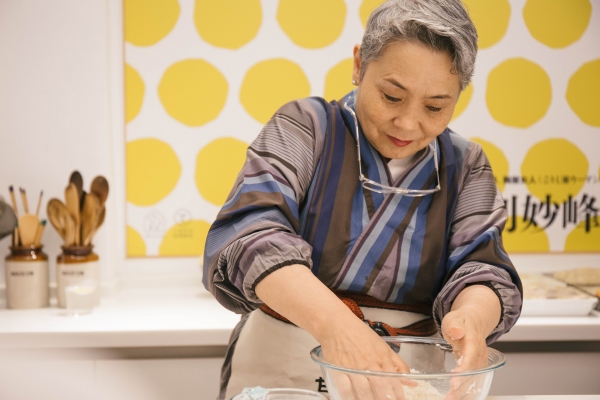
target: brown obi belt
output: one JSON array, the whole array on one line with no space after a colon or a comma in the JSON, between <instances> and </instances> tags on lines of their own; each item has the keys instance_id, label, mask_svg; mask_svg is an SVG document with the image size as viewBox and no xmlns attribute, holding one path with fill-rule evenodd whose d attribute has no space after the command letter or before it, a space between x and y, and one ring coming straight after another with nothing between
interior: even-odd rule
<instances>
[{"instance_id":1,"label":"brown obi belt","mask_svg":"<svg viewBox=\"0 0 600 400\"><path fill-rule=\"evenodd\" d=\"M368 295L356 293L333 291L340 299L356 316L362 320L381 336L431 336L437 332L437 327L432 317L431 306L427 305L410 305L396 304L384 302ZM401 328L396 328L384 323L365 319L360 307L365 307L385 309L404 311L429 315L430 317ZM270 316L286 323L294 324L283 316L275 311L265 304L259 308Z\"/></svg>"}]
</instances>

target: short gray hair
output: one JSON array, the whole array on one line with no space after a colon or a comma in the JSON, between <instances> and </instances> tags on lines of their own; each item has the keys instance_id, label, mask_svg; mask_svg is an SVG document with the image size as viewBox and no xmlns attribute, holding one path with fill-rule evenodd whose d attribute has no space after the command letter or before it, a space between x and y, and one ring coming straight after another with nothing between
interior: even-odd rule
<instances>
[{"instance_id":1,"label":"short gray hair","mask_svg":"<svg viewBox=\"0 0 600 400\"><path fill-rule=\"evenodd\" d=\"M360 77L361 80L369 62L379 57L386 45L392 42L406 40L420 43L437 50L446 52L451 55L453 62L452 72L458 74L460 81L460 88L461 92L468 85L474 72L475 62L477 51L477 32L465 8L460 0L388 0L373 11L368 19L360 50L362 62Z\"/></svg>"}]
</instances>

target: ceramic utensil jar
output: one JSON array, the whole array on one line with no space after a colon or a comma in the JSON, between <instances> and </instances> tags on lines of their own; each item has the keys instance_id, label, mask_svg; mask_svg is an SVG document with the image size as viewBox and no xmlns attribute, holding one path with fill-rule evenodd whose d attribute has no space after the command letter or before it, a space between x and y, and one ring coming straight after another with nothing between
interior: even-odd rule
<instances>
[{"instance_id":1,"label":"ceramic utensil jar","mask_svg":"<svg viewBox=\"0 0 600 400\"><path fill-rule=\"evenodd\" d=\"M23 309L45 307L49 306L49 277L48 256L42 252L42 247L10 247L11 252L5 259L6 300L8 309Z\"/></svg>"},{"instance_id":2,"label":"ceramic utensil jar","mask_svg":"<svg viewBox=\"0 0 600 400\"><path fill-rule=\"evenodd\" d=\"M83 286L93 291L93 306L98 306L100 299L100 275L99 256L92 251L93 246L71 246L67 247L63 246L63 253L57 256L56 274L58 307L64 308L67 306L66 301L66 290L68 287Z\"/></svg>"}]
</instances>

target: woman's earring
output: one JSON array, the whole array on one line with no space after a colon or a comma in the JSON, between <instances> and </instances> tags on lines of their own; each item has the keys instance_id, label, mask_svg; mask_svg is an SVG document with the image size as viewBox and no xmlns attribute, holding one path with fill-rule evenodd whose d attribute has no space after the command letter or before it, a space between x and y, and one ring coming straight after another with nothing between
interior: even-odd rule
<instances>
[{"instance_id":1,"label":"woman's earring","mask_svg":"<svg viewBox=\"0 0 600 400\"><path fill-rule=\"evenodd\" d=\"M357 86L357 84L356 80L352 80L352 85Z\"/></svg>"}]
</instances>

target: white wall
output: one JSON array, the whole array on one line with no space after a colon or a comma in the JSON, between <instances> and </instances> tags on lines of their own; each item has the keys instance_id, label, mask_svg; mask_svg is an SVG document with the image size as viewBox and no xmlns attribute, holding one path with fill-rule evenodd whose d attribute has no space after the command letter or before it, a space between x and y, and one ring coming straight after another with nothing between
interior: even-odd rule
<instances>
[{"instance_id":1,"label":"white wall","mask_svg":"<svg viewBox=\"0 0 600 400\"><path fill-rule=\"evenodd\" d=\"M82 174L87 188L95 175L102 174L111 179L113 161L109 92L107 2L100 0L82 2L77 0L45 1L22 1L11 0L0 2L0 124L2 155L0 159L0 194L8 200L8 185L27 189L30 206L36 202L40 190L44 190L44 203L53 196L64 200L64 189L73 170L78 169ZM103 258L102 278L109 281L115 274L114 263L109 262L113 252L110 231L114 229L114 201L109 201L108 220L95 239L96 250ZM49 223L43 238L44 249L53 260L60 251L61 239ZM8 238L0 244L0 256L7 254ZM46 211L42 209L39 216L46 219Z\"/></svg>"},{"instance_id":2,"label":"white wall","mask_svg":"<svg viewBox=\"0 0 600 400\"><path fill-rule=\"evenodd\" d=\"M31 0L1 0L0 8L0 195L9 200L9 185L26 188L31 209L35 206L40 190L44 190L44 203L39 217L46 218L45 203L53 196L64 200L64 190L73 169L82 172L87 189L95 176L101 174L107 177L111 189L107 205L106 223L97 234L93 244L102 261L102 278L105 288L113 287L118 272L136 275L141 272L151 274L168 270L179 275L199 274L198 259L136 260L126 263L124 254L124 174L123 59L122 0L59 0L55 1ZM61 239L49 223L43 237L44 250L51 258L51 281L54 281L54 260L60 252ZM9 237L0 241L0 259L8 255ZM4 281L3 262L2 266L0 282Z\"/></svg>"}]
</instances>

